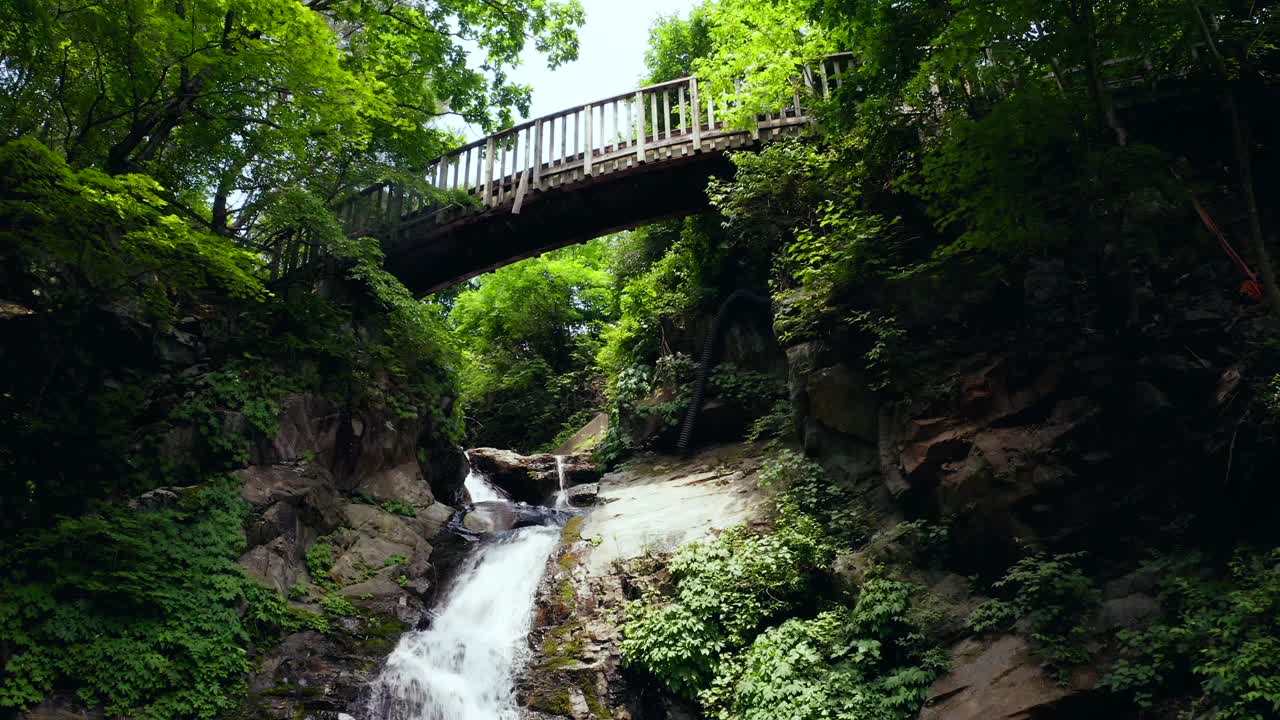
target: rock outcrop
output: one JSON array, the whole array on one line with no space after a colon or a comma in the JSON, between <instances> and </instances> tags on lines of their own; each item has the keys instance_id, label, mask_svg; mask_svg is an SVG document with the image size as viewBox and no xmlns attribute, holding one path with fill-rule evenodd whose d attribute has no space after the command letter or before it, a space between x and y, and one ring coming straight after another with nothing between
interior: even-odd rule
<instances>
[{"instance_id":1,"label":"rock outcrop","mask_svg":"<svg viewBox=\"0 0 1280 720\"><path fill-rule=\"evenodd\" d=\"M242 495L252 511L246 527L248 548L239 561L248 573L292 601L295 607L327 617L327 631L307 630L286 635L276 647L260 649L250 681L245 716L288 719L299 717L336 718L355 704L401 633L422 623L443 571L437 547L459 541L444 531L455 511L439 498L457 496L467 469L461 450L420 445L431 435L422 422L345 415L327 400L301 394L285 401L278 436L255 444L251 465L237 472L243 482Z\"/></svg>"},{"instance_id":2,"label":"rock outcrop","mask_svg":"<svg viewBox=\"0 0 1280 720\"><path fill-rule=\"evenodd\" d=\"M524 456L509 450L489 448L476 448L467 452L472 467L486 477L491 483L505 492L515 501L536 504L545 503L559 488L556 456L549 454ZM563 469L566 487L570 487L595 482L601 475L587 454L563 456Z\"/></svg>"},{"instance_id":3,"label":"rock outcrop","mask_svg":"<svg viewBox=\"0 0 1280 720\"><path fill-rule=\"evenodd\" d=\"M702 539L732 525L755 522L763 518L767 497L759 488L755 474L768 451L759 446L735 444L707 448L686 459L646 453L600 479L598 500L603 506L565 524L558 553L552 557L538 591L534 628L529 639L532 661L517 683L517 696L533 717L570 718L574 720L616 720L664 717L697 717L693 710L620 666L621 619L635 586L653 582L650 554L666 552L686 542Z\"/></svg>"}]
</instances>

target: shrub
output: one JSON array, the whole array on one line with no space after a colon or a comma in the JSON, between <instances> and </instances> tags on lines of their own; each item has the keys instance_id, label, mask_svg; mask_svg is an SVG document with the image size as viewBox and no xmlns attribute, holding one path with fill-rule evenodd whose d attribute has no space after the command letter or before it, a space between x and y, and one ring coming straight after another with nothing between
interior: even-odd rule
<instances>
[{"instance_id":1,"label":"shrub","mask_svg":"<svg viewBox=\"0 0 1280 720\"><path fill-rule=\"evenodd\" d=\"M407 517L416 517L416 510L411 503L397 499L385 501L381 504L381 508L390 513Z\"/></svg>"},{"instance_id":2,"label":"shrub","mask_svg":"<svg viewBox=\"0 0 1280 720\"><path fill-rule=\"evenodd\" d=\"M1280 548L1265 552L1238 550L1224 576L1210 578L1195 570L1199 559L1193 556L1186 563L1160 562L1153 568L1166 578L1162 586L1163 617L1144 629L1122 631L1119 636L1122 657L1103 681L1103 685L1133 698L1140 707L1149 707L1160 699L1185 695L1189 688L1199 687L1204 702L1220 720L1261 720L1272 717L1280 703Z\"/></svg>"},{"instance_id":3,"label":"shrub","mask_svg":"<svg viewBox=\"0 0 1280 720\"><path fill-rule=\"evenodd\" d=\"M0 553L0 634L10 654L0 685L0 707L22 708L41 703L53 689L70 689L85 706L102 706L109 715L150 719L224 717L236 702L247 667L245 648L249 641L315 623L313 618L293 613L281 597L246 577L235 562L244 545L242 524L245 508L233 480L217 480L200 489L184 490L175 507L142 513L123 505L107 505L78 518L64 518L50 528L30 531L5 545Z\"/></svg>"},{"instance_id":4,"label":"shrub","mask_svg":"<svg viewBox=\"0 0 1280 720\"><path fill-rule=\"evenodd\" d=\"M794 450L784 450L763 465L757 477L761 487L776 487L782 490L776 500L779 527L782 531L810 520L819 523L823 533L841 546L850 547L866 539L870 534L870 524L859 507L843 488L829 481L820 465Z\"/></svg>"},{"instance_id":5,"label":"shrub","mask_svg":"<svg viewBox=\"0 0 1280 720\"><path fill-rule=\"evenodd\" d=\"M720 720L771 720L778 718L801 720L849 719L906 720L917 715L932 681L945 666L945 657L922 641L920 629L911 621L910 600L915 588L905 583L873 575L862 587L855 605L824 612L812 619L793 618L760 634L747 649L723 662L711 687L701 697L711 717Z\"/></svg>"},{"instance_id":6,"label":"shrub","mask_svg":"<svg viewBox=\"0 0 1280 720\"><path fill-rule=\"evenodd\" d=\"M1084 556L1083 552L1052 556L1034 554L1020 560L1011 567L1004 577L993 584L994 590L1008 594L1007 598L987 601L974 610L969 619L970 630L980 633L1009 628L1018 618L1027 617L1032 638L1038 645L1047 667L1059 673L1059 679L1065 680L1065 668L1088 661L1090 654L1085 645L1093 615L1101 600L1101 593L1094 582L1078 568L1078 563Z\"/></svg>"}]
</instances>

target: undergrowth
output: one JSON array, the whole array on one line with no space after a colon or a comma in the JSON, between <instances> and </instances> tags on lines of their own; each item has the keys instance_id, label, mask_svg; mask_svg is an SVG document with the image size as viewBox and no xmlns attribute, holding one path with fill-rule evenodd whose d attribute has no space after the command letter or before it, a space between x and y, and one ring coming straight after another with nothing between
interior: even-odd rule
<instances>
[{"instance_id":1,"label":"undergrowth","mask_svg":"<svg viewBox=\"0 0 1280 720\"><path fill-rule=\"evenodd\" d=\"M19 709L41 703L54 688L71 690L84 706L101 706L108 715L153 719L222 717L235 705L248 666L245 647L296 629L325 627L321 617L291 610L283 598L247 577L235 562L244 545L242 522L246 510L234 480L220 479L182 493L174 507L142 512L121 504L109 504L76 518L63 518L49 528L31 531L5 545L0 555L0 638L9 656L0 685L0 707Z\"/></svg>"},{"instance_id":2,"label":"undergrowth","mask_svg":"<svg viewBox=\"0 0 1280 720\"><path fill-rule=\"evenodd\" d=\"M822 592L834 556L864 539L868 529L847 496L824 476L818 465L789 450L765 464L760 473L761 484L778 489L773 532L758 533L741 526L728 529L713 540L690 543L675 551L668 564L674 583L669 594L651 593L628 605L622 647L625 663L645 668L673 692L701 703L708 716L720 720L907 718L918 712L926 690L943 665L910 605L914 586L873 571L854 598Z\"/></svg>"},{"instance_id":3,"label":"undergrowth","mask_svg":"<svg viewBox=\"0 0 1280 720\"><path fill-rule=\"evenodd\" d=\"M1129 697L1144 709L1166 700L1183 698L1199 689L1199 696L1190 702L1219 720L1262 720L1273 717L1280 708L1280 548L1267 551L1239 550L1222 573L1205 574L1201 557L1194 555L1156 561L1148 569L1161 578L1161 617L1145 628L1121 631L1118 638L1122 656L1101 683L1116 692Z\"/></svg>"}]
</instances>

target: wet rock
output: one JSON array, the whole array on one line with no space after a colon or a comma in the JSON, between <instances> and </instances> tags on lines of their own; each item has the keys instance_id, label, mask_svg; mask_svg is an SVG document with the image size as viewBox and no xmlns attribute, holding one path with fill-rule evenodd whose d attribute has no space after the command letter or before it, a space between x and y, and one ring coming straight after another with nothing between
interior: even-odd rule
<instances>
[{"instance_id":1,"label":"wet rock","mask_svg":"<svg viewBox=\"0 0 1280 720\"><path fill-rule=\"evenodd\" d=\"M505 492L515 501L536 504L544 503L558 490L559 482L557 471L556 456L548 454L523 456L511 451L491 448L477 448L467 452L473 467L487 478L491 483ZM599 478L599 473L588 456L581 455L564 456L563 465L566 487L593 482Z\"/></svg>"},{"instance_id":2,"label":"wet rock","mask_svg":"<svg viewBox=\"0 0 1280 720\"><path fill-rule=\"evenodd\" d=\"M566 493L568 502L575 507L583 507L594 505L597 501L599 493L599 483L589 483L576 486L567 489Z\"/></svg>"}]
</instances>

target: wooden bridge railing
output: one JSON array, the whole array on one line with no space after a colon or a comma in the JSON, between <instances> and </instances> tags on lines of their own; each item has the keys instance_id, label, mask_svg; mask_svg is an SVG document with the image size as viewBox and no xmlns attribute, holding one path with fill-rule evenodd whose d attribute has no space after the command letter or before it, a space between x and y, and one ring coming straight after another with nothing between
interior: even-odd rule
<instances>
[{"instance_id":1,"label":"wooden bridge railing","mask_svg":"<svg viewBox=\"0 0 1280 720\"><path fill-rule=\"evenodd\" d=\"M804 73L790 102L778 112L756 116L753 126L745 131L725 125L726 112L738 104L727 97L715 97L700 88L696 77L687 77L642 88L529 120L458 148L430 163L424 181L438 190L462 192L485 210L509 205L517 214L529 193L551 189L647 163L651 163L768 140L811 122L811 115L805 103L810 96L829 97L853 65L851 53L834 54ZM394 226L407 219L447 212L449 208L436 198L388 184L369 187L338 206L339 219L350 232L370 232Z\"/></svg>"}]
</instances>

